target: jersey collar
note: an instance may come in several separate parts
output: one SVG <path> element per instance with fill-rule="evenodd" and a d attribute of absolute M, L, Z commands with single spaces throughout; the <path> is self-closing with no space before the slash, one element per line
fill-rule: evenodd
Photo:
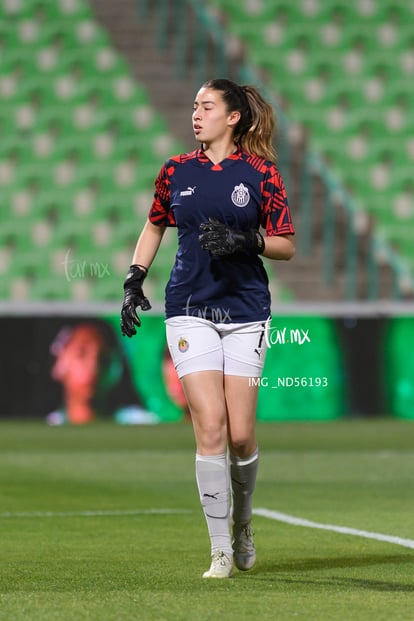
<path fill-rule="evenodd" d="M 236 160 L 242 159 L 243 154 L 243 150 L 240 145 L 236 145 L 236 150 L 224 160 L 217 164 L 213 164 L 209 158 L 206 155 L 203 149 L 199 148 L 197 151 L 197 159 L 200 164 L 205 165 L 210 165 L 211 170 L 221 170 L 225 167 L 232 164 Z"/>

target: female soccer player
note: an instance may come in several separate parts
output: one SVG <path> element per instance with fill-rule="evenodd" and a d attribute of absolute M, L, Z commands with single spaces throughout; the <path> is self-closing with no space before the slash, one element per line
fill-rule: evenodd
<path fill-rule="evenodd" d="M 193 130 L 200 147 L 193 152 L 172 157 L 163 165 L 155 183 L 155 195 L 148 219 L 139 237 L 124 287 L 124 299 L 121 314 L 121 331 L 130 338 L 141 324 L 135 310 L 152 308 L 141 287 L 154 259 L 167 226 L 176 226 L 178 233 L 178 250 L 166 290 L 166 330 L 168 346 L 188 402 L 196 441 L 196 477 L 211 543 L 211 567 L 202 576 L 206 578 L 227 578 L 233 576 L 233 563 L 240 570 L 250 570 L 256 559 L 251 522 L 252 505 L 258 462 L 255 428 L 258 383 L 250 379 L 261 377 L 265 356 L 265 331 L 270 317 L 271 305 L 267 274 L 259 255 L 276 260 L 289 260 L 295 253 L 292 237 L 294 233 L 283 182 L 276 166 L 272 144 L 275 122 L 272 108 L 254 87 L 239 85 L 226 79 L 214 79 L 205 83 L 196 95 L 192 117 Z M 265 237 L 258 231 L 261 225 L 265 231 Z M 232 533 L 229 517 L 232 506 Z"/>

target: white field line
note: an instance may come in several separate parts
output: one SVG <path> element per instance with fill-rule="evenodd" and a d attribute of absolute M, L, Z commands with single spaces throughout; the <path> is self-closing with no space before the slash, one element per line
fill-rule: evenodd
<path fill-rule="evenodd" d="M 414 549 L 414 540 L 406 539 L 400 537 L 383 534 L 362 530 L 341 526 L 319 523 L 300 518 L 264 508 L 259 508 L 254 510 L 254 514 L 262 517 L 292 525 L 329 531 L 347 535 L 351 535 L 393 544 L 402 546 L 407 548 Z"/>
<path fill-rule="evenodd" d="M 76 511 L 55 512 L 51 511 L 17 512 L 4 512 L 0 513 L 0 519 L 13 518 L 18 518 L 69 517 L 102 517 L 113 516 L 117 517 L 128 516 L 151 515 L 181 515 L 193 513 L 191 510 L 177 509 L 164 509 L 160 509 L 112 510 L 98 510 Z"/>
<path fill-rule="evenodd" d="M 402 546 L 410 549 L 414 549 L 414 540 L 342 526 L 320 523 L 263 508 L 258 508 L 253 511 L 255 515 L 291 525 L 323 530 L 370 539 Z M 43 518 L 66 517 L 115 517 L 149 515 L 182 515 L 194 513 L 190 510 L 161 508 L 159 509 L 114 510 L 97 510 L 57 512 L 51 511 L 17 512 L 4 512 L 0 513 L 0 519 L 21 518 Z"/>

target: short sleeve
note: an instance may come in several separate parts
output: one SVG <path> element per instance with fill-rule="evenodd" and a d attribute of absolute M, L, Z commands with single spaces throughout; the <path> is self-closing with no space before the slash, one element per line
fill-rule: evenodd
<path fill-rule="evenodd" d="M 261 225 L 266 231 L 267 236 L 273 236 L 291 234 L 295 233 L 291 218 L 286 192 L 283 180 L 278 170 L 275 165 L 271 165 L 266 172 L 262 185 Z"/>
<path fill-rule="evenodd" d="M 153 202 L 149 214 L 148 218 L 152 224 L 159 226 L 176 226 L 175 218 L 170 206 L 170 191 L 171 183 L 170 179 L 175 167 L 167 162 L 161 169 L 155 181 L 155 190 Z"/>

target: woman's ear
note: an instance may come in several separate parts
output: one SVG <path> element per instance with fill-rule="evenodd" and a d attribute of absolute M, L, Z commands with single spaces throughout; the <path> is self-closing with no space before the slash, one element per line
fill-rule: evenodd
<path fill-rule="evenodd" d="M 234 127 L 239 121 L 241 117 L 241 113 L 238 111 L 234 111 L 230 113 L 228 117 L 228 124 L 230 127 Z"/>

